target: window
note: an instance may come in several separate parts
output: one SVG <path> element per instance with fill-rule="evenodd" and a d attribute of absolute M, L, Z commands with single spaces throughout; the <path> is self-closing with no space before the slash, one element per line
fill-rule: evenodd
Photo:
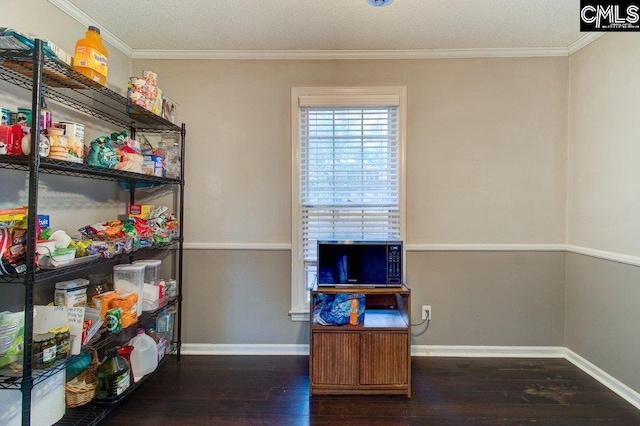
<path fill-rule="evenodd" d="M 292 194 L 292 289 L 291 314 L 294 320 L 308 320 L 308 291 L 316 282 L 316 243 L 320 239 L 357 240 L 379 240 L 404 239 L 404 108 L 407 90 L 403 87 L 381 87 L 377 88 L 293 88 L 292 93 L 292 145 L 293 149 Z"/>

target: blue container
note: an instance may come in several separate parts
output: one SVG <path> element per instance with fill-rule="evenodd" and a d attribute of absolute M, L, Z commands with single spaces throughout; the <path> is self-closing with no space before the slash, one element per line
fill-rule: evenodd
<path fill-rule="evenodd" d="M 6 108 L 0 108 L 0 125 L 11 125 L 11 113 L 10 109 Z"/>

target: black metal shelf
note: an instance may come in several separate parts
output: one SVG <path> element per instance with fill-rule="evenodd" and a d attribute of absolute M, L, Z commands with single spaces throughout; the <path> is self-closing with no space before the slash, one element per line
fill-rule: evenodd
<path fill-rule="evenodd" d="M 33 386 L 34 386 L 59 372 L 66 367 L 66 360 L 59 360 L 61 361 L 56 361 L 54 365 L 45 369 L 33 370 L 32 376 Z M 23 379 L 22 373 L 9 373 L 5 370 L 0 375 L 0 389 L 20 389 Z"/>
<path fill-rule="evenodd" d="M 85 270 L 89 270 L 99 266 L 114 264 L 127 260 L 136 255 L 141 255 L 158 251 L 164 251 L 177 250 L 179 244 L 182 240 L 179 238 L 170 242 L 155 244 L 149 247 L 143 247 L 127 253 L 121 253 L 109 258 L 100 257 L 89 261 L 69 266 L 61 266 L 57 268 L 47 269 L 39 269 L 34 274 L 34 283 L 42 282 L 55 278 L 60 278 L 78 272 Z M 15 284 L 25 283 L 25 274 L 0 275 L 0 283 Z"/>
<path fill-rule="evenodd" d="M 24 171 L 27 176 L 28 195 L 26 272 L 19 274 L 0 276 L 0 283 L 22 283 L 24 287 L 24 333 L 23 370 L 21 374 L 0 375 L 0 389 L 19 389 L 22 394 L 22 425 L 30 425 L 33 386 L 65 368 L 67 360 L 61 360 L 48 370 L 33 370 L 31 363 L 27 361 L 32 355 L 34 292 L 37 283 L 106 265 L 129 261 L 138 256 L 177 253 L 174 257 L 173 270 L 178 286 L 178 296 L 166 302 L 178 306 L 171 349 L 179 362 L 181 354 L 182 294 L 183 258 L 184 178 L 170 179 L 97 167 L 38 156 L 36 132 L 31 134 L 31 156 L 14 156 L 0 155 L 0 169 Z M 174 202 L 179 210 L 176 215 L 179 222 L 179 238 L 165 244 L 160 244 L 107 258 L 101 258 L 54 269 L 35 269 L 38 193 L 40 173 L 111 181 L 118 182 L 123 189 L 129 189 L 131 203 L 135 203 L 135 192 L 143 186 L 164 187 L 172 191 L 178 188 Z M 0 80 L 24 89 L 31 94 L 32 128 L 38 128 L 40 124 L 40 107 L 44 98 L 128 130 L 132 133 L 170 134 L 178 137 L 183 171 L 184 170 L 186 125 L 179 126 L 136 105 L 131 104 L 127 98 L 81 75 L 64 64 L 45 56 L 42 40 L 36 39 L 32 50 L 0 50 Z M 97 424 L 113 407 L 90 403 L 76 409 L 69 410 L 59 424 Z M 119 344 L 127 335 L 104 333 L 85 347 L 97 346 L 102 349 Z M 127 328 L 127 333 L 158 312 L 163 306 L 151 313 L 143 312 L 137 324 Z"/>
<path fill-rule="evenodd" d="M 45 157 L 40 157 L 40 172 L 48 174 L 113 181 L 131 181 L 149 183 L 160 185 L 180 185 L 180 180 L 149 175 L 94 166 L 83 163 L 78 163 Z M 29 157 L 17 155 L 0 155 L 0 168 L 26 171 L 29 170 Z"/>
<path fill-rule="evenodd" d="M 97 424 L 101 421 L 116 407 L 125 400 L 143 384 L 147 380 L 157 372 L 154 372 L 142 377 L 141 381 L 136 382 L 130 387 L 119 401 L 111 404 L 99 404 L 93 401 L 81 406 L 73 408 L 68 408 L 63 418 L 54 425 L 92 426 Z M 158 364 L 159 369 L 173 354 L 166 354 Z"/>
<path fill-rule="evenodd" d="M 181 127 L 137 105 L 131 104 L 127 98 L 93 81 L 69 67 L 50 58 L 44 57 L 42 79 L 43 83 L 42 88 L 43 95 L 47 98 L 115 125 L 140 132 L 161 133 L 181 133 Z M 33 86 L 33 73 L 34 63 L 32 50 L 0 50 L 0 79 L 27 90 L 31 91 Z"/>
<path fill-rule="evenodd" d="M 82 347 L 82 351 L 99 351 L 104 348 L 117 345 L 127 340 L 127 336 L 133 331 L 140 327 L 144 322 L 157 316 L 165 308 L 175 305 L 181 300 L 181 296 L 175 296 L 164 300 L 156 309 L 143 312 L 135 323 L 117 333 L 110 333 L 103 329 L 101 333 L 96 336 L 89 342 Z M 46 369 L 33 370 L 33 374 L 32 378 L 34 386 L 59 372 L 61 370 L 66 368 L 66 364 L 73 361 L 77 356 L 71 356 L 67 358 L 68 359 L 56 361 L 54 365 Z M 21 372 L 11 372 L 6 368 L 0 372 L 0 389 L 20 389 L 23 377 Z"/>

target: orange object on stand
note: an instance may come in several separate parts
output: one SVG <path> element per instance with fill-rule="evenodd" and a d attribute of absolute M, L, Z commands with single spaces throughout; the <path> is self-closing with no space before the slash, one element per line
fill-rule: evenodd
<path fill-rule="evenodd" d="M 358 299 L 356 298 L 352 298 L 350 304 L 350 325 L 357 325 L 358 323 Z"/>

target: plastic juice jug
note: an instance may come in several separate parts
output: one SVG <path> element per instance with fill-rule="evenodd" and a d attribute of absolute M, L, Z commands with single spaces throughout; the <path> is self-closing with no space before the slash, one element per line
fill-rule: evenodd
<path fill-rule="evenodd" d="M 158 362 L 157 345 L 154 339 L 146 334 L 143 329 L 139 329 L 136 336 L 130 340 L 130 344 L 134 347 L 130 355 L 131 366 L 134 374 L 134 381 L 137 382 L 145 375 L 155 371 Z"/>
<path fill-rule="evenodd" d="M 134 374 L 133 369 L 131 366 L 131 362 L 130 357 L 134 347 L 130 345 L 126 345 L 117 348 L 117 353 L 126 360 L 129 366 L 130 372 L 130 384 L 133 385 L 134 383 Z"/>
<path fill-rule="evenodd" d="M 99 28 L 93 26 L 89 26 L 84 38 L 77 40 L 75 47 L 75 52 L 73 60 L 73 69 L 78 72 L 84 75 L 90 79 L 104 85 L 106 84 L 108 65 L 108 53 L 102 42 Z"/>

